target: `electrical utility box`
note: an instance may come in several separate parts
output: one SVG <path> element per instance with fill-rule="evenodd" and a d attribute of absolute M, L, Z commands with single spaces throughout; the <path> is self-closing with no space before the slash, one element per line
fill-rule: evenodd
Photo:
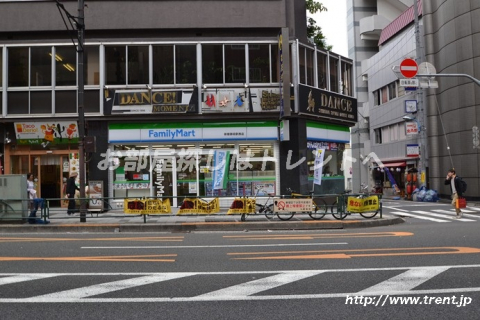
<path fill-rule="evenodd" d="M 27 190 L 27 175 L 0 175 L 0 223 L 13 220 L 21 220 L 24 218 L 28 217 L 28 204 L 29 202 Z"/>

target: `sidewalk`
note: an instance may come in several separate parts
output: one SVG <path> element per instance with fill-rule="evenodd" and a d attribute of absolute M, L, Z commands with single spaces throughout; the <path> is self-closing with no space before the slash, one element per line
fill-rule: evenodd
<path fill-rule="evenodd" d="M 241 232 L 260 230 L 302 230 L 359 228 L 384 226 L 403 223 L 403 218 L 384 214 L 380 219 L 380 213 L 372 219 L 366 219 L 357 214 L 348 215 L 344 220 L 336 220 L 330 213 L 320 220 L 314 220 L 307 214 L 296 214 L 290 221 L 283 221 L 275 217 L 270 221 L 262 214 L 251 214 L 246 216 L 246 221 L 241 221 L 241 215 L 226 215 L 227 209 L 223 209 L 220 213 L 208 215 L 188 215 L 158 214 L 152 215 L 124 214 L 122 210 L 113 210 L 103 213 L 87 213 L 85 222 L 80 222 L 80 215 L 67 216 L 65 210 L 51 211 L 48 224 L 31 224 L 27 223 L 2 221 L 0 225 L 0 233 L 7 233 L 63 232 L 61 233 L 76 232 L 182 232 L 205 231 L 243 231 Z M 37 217 L 41 216 L 39 211 Z"/>

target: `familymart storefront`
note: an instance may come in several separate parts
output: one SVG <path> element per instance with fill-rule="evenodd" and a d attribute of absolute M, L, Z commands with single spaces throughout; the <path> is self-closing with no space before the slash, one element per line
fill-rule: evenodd
<path fill-rule="evenodd" d="M 98 169 L 102 170 L 109 169 L 109 197 L 120 198 L 114 202 L 123 203 L 123 198 L 144 197 L 172 197 L 172 205 L 176 206 L 185 197 L 197 196 L 202 197 L 224 196 L 229 197 L 254 195 L 257 186 L 261 189 L 260 196 L 276 192 L 279 188 L 279 167 L 278 122 L 274 121 L 264 122 L 181 123 L 110 124 L 108 132 L 109 150 L 105 156 L 105 161 L 99 164 Z"/>

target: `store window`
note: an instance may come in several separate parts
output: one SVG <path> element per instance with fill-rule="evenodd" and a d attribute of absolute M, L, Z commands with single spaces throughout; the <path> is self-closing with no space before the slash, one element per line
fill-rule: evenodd
<path fill-rule="evenodd" d="M 335 92 L 339 92 L 339 82 L 338 67 L 339 59 L 335 57 L 330 57 L 330 91 Z"/>
<path fill-rule="evenodd" d="M 157 46 L 153 46 L 153 84 L 174 84 L 174 45 L 159 45 Z"/>
<path fill-rule="evenodd" d="M 373 92 L 374 100 L 373 100 L 374 102 L 374 106 L 377 106 L 381 104 L 380 101 L 380 90 L 377 90 Z"/>
<path fill-rule="evenodd" d="M 3 75 L 3 47 L 0 47 L 0 75 Z M 0 88 L 4 87 L 3 86 L 3 76 L 0 76 Z"/>
<path fill-rule="evenodd" d="M 272 70 L 271 75 L 271 82 L 278 83 L 279 81 L 280 72 L 279 68 L 280 68 L 278 60 L 279 53 L 278 50 L 278 46 L 272 45 L 270 45 L 271 51 L 271 66 Z"/>
<path fill-rule="evenodd" d="M 390 100 L 395 99 L 397 96 L 396 86 L 396 82 L 393 82 L 388 85 L 389 99 Z"/>
<path fill-rule="evenodd" d="M 149 84 L 149 46 L 128 46 L 128 84 Z"/>
<path fill-rule="evenodd" d="M 345 143 L 336 143 L 316 141 L 307 141 L 307 148 L 308 150 L 307 155 L 308 175 L 310 188 L 314 187 L 313 183 L 314 181 L 315 170 L 321 170 L 321 185 L 315 187 L 315 192 L 318 193 L 330 194 L 340 192 L 344 189 L 344 174 L 342 164 L 345 147 Z M 318 149 L 322 149 L 324 153 L 323 158 L 323 166 L 320 168 L 316 168 L 315 161 Z"/>
<path fill-rule="evenodd" d="M 245 44 L 233 44 L 224 46 L 225 52 L 225 83 L 245 83 L 246 81 L 245 53 Z"/>
<path fill-rule="evenodd" d="M 305 48 L 306 52 L 306 84 L 312 86 L 314 86 L 314 54 L 315 54 L 314 50 L 309 48 Z"/>
<path fill-rule="evenodd" d="M 8 63 L 7 61 L 8 69 L 8 87 L 29 87 L 28 79 L 29 80 L 29 47 L 12 47 L 8 49 Z"/>
<path fill-rule="evenodd" d="M 271 82 L 270 75 L 270 45 L 256 44 L 251 44 L 248 46 L 249 68 L 250 77 L 249 82 L 252 83 L 267 83 Z"/>
<path fill-rule="evenodd" d="M 105 80 L 106 84 L 113 85 L 126 85 L 126 46 L 105 46 Z"/>
<path fill-rule="evenodd" d="M 302 46 L 300 46 L 298 50 L 299 62 L 299 82 L 302 84 L 306 84 L 306 75 L 305 71 L 306 67 L 306 48 Z"/>
<path fill-rule="evenodd" d="M 30 86 L 51 86 L 52 70 L 52 47 L 31 47 L 31 54 L 30 77 Z"/>
<path fill-rule="evenodd" d="M 76 113 L 77 111 L 77 90 L 58 90 L 58 88 L 55 92 L 55 113 Z"/>
<path fill-rule="evenodd" d="M 318 87 L 321 89 L 327 89 L 327 57 L 324 53 L 320 52 L 317 52 L 317 65 L 318 83 Z"/>
<path fill-rule="evenodd" d="M 348 96 L 353 96 L 352 89 L 352 64 L 342 61 L 342 87 L 342 91 L 341 93 Z"/>
<path fill-rule="evenodd" d="M 387 87 L 383 87 L 379 90 L 381 90 L 381 103 L 383 104 L 387 102 L 388 102 L 388 92 Z"/>
<path fill-rule="evenodd" d="M 18 92 L 14 91 L 10 91 L 12 92 L 8 92 L 7 99 L 7 112 L 9 115 L 20 114 L 28 114 L 29 112 L 29 92 L 27 91 Z"/>
<path fill-rule="evenodd" d="M 375 142 L 376 144 L 380 144 L 384 143 L 382 141 L 382 129 L 380 128 L 374 130 L 375 136 Z"/>
<path fill-rule="evenodd" d="M 202 65 L 203 79 L 203 83 L 216 83 L 220 84 L 224 82 L 223 79 L 223 45 L 219 45 L 203 44 L 202 47 Z"/>
<path fill-rule="evenodd" d="M 56 80 L 56 86 L 75 86 L 77 82 L 77 69 L 76 52 L 73 46 L 63 46 L 61 47 L 55 47 L 55 58 Z"/>
<path fill-rule="evenodd" d="M 114 197 L 120 198 L 133 197 L 146 197 L 150 196 L 151 183 L 150 170 L 150 156 L 149 151 L 144 149 L 136 150 L 134 146 L 120 146 L 113 152 L 111 167 L 113 170 L 113 188 Z"/>
<path fill-rule="evenodd" d="M 85 72 L 84 77 L 85 81 L 85 85 L 94 85 L 98 86 L 100 83 L 100 65 L 99 50 L 99 46 L 85 46 L 84 57 L 84 66 Z M 70 47 L 70 51 L 74 48 Z"/>
<path fill-rule="evenodd" d="M 99 90 L 85 90 L 84 95 L 84 111 L 90 113 L 96 113 L 100 112 L 100 94 Z"/>
<path fill-rule="evenodd" d="M 197 68 L 196 49 L 196 45 L 175 45 L 175 80 L 177 84 L 192 84 L 197 83 Z"/>
<path fill-rule="evenodd" d="M 50 91 L 31 91 L 30 94 L 30 113 L 33 114 L 51 114 L 52 112 L 52 92 Z"/>

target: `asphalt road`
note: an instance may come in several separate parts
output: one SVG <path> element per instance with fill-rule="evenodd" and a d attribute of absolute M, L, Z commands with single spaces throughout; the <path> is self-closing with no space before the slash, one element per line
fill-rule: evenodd
<path fill-rule="evenodd" d="M 142 233 L 134 234 L 1 234 L 0 239 L 0 314 L 2 319 L 287 319 L 460 319 L 478 319 L 480 298 L 480 219 L 471 216 L 467 222 L 430 215 L 444 222 L 409 217 L 404 224 L 378 228 L 287 232 Z M 403 205 L 400 209 L 407 213 L 417 211 L 437 213 L 448 208 L 439 203 L 417 208 L 413 202 L 411 207 Z M 396 205 L 387 205 L 386 210 L 398 212 Z"/>

